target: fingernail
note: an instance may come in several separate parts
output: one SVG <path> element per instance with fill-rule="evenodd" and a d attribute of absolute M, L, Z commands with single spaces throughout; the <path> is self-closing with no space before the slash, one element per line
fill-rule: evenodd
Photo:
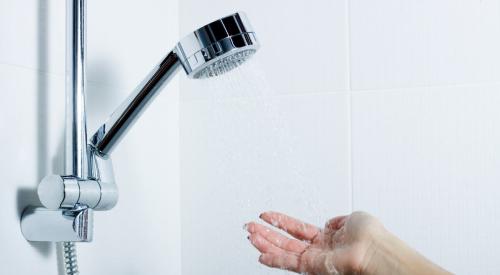
<path fill-rule="evenodd" d="M 268 255 L 266 254 L 261 254 L 259 258 L 259 262 L 263 263 L 267 261 Z"/>

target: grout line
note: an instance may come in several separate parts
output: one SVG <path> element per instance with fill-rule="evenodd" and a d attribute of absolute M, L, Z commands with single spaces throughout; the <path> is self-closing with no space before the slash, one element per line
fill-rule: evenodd
<path fill-rule="evenodd" d="M 183 239 L 183 225 L 182 196 L 183 192 L 182 191 L 183 187 L 182 180 L 182 142 L 183 140 L 181 134 L 182 129 L 181 125 L 182 119 L 182 111 L 181 111 L 183 103 L 182 98 L 182 79 L 179 77 L 177 77 L 177 83 L 176 87 L 177 91 L 177 99 L 176 97 L 177 105 L 177 166 L 177 179 L 178 189 L 177 193 L 178 199 L 178 231 L 179 229 L 178 242 L 179 247 L 178 268 L 179 274 L 183 274 Z M 178 17 L 177 24 L 177 37 L 180 37 L 182 30 L 182 24 L 180 19 L 182 16 L 182 1 L 176 1 L 177 5 L 177 13 Z"/>
<path fill-rule="evenodd" d="M 353 176 L 353 172 L 352 165 L 353 167 L 352 144 L 352 89 L 351 66 L 351 35 L 350 12 L 350 0 L 346 0 L 346 27 L 347 31 L 346 36 L 347 58 L 346 66 L 347 78 L 347 90 L 349 91 L 348 102 L 348 159 L 348 173 L 349 195 L 349 207 L 350 212 L 353 212 L 354 204 L 354 195 Z"/>
<path fill-rule="evenodd" d="M 344 90 L 340 90 L 338 91 L 312 92 L 290 93 L 275 93 L 257 96 L 249 95 L 240 96 L 236 95 L 232 96 L 223 96 L 219 98 L 214 98 L 206 96 L 202 96 L 198 97 L 194 96 L 180 96 L 180 102 L 188 102 L 211 101 L 215 99 L 219 101 L 234 100 L 251 99 L 249 100 L 262 98 L 277 99 L 284 97 L 294 97 L 311 96 L 334 95 L 346 94 L 350 91 Z"/>
<path fill-rule="evenodd" d="M 403 90 L 427 89 L 438 88 L 451 88 L 472 87 L 476 87 L 488 85 L 500 85 L 500 81 L 479 81 L 477 82 L 471 82 L 451 84 L 447 84 L 425 85 L 405 86 L 395 87 L 381 88 L 359 89 L 351 89 L 350 91 L 358 93 L 377 92 L 395 92 Z"/>
<path fill-rule="evenodd" d="M 274 99 L 282 97 L 318 96 L 325 95 L 348 94 L 349 101 L 349 105 L 351 105 L 351 99 L 353 95 L 358 93 L 395 92 L 399 92 L 403 93 L 408 92 L 413 92 L 412 90 L 419 92 L 417 89 L 450 88 L 473 87 L 480 87 L 485 86 L 500 85 L 500 81 L 481 82 L 458 84 L 448 84 L 424 86 L 402 87 L 367 89 L 353 89 L 351 84 L 352 80 L 350 72 L 346 77 L 347 79 L 346 88 L 341 90 L 319 91 L 286 92 L 273 93 L 260 96 L 267 98 Z M 182 92 L 179 101 L 182 102 L 186 102 L 209 101 L 214 99 L 210 97 L 183 96 Z M 250 96 L 230 96 L 226 97 L 217 99 L 223 101 L 230 100 L 253 99 L 258 97 Z M 346 68 L 350 71 L 350 61 L 348 57 Z"/>
<path fill-rule="evenodd" d="M 300 92 L 288 92 L 276 94 L 271 96 L 272 97 L 300 95 L 312 95 L 335 94 L 349 92 L 357 92 L 355 93 L 368 92 L 392 91 L 405 90 L 409 90 L 427 88 L 434 88 L 475 87 L 487 85 L 500 85 L 500 81 L 486 81 L 468 82 L 452 84 L 419 85 L 411 86 L 403 86 L 380 88 L 357 89 L 353 89 L 351 82 L 352 81 L 350 69 L 350 49 L 348 49 L 348 67 L 346 89 L 333 90 L 327 91 L 309 91 L 305 90 Z M 32 67 L 9 63 L 0 63 L 0 66 L 11 67 L 55 77 L 65 77 L 64 73 L 57 73 L 52 71 L 44 70 Z M 101 85 L 104 87 L 114 87 L 115 85 L 109 82 L 100 82 L 91 80 L 87 80 L 87 84 L 97 85 Z M 349 41 L 346 46 L 350 46 Z M 183 101 L 187 99 L 179 99 Z M 348 26 L 349 30 L 350 33 L 350 26 Z M 348 40 L 350 37 L 348 33 Z"/>
<path fill-rule="evenodd" d="M 31 72 L 41 75 L 59 78 L 65 78 L 65 73 L 59 73 L 44 69 L 40 69 L 38 68 L 21 65 L 9 63 L 0 63 L 0 66 L 2 66 L 14 68 Z M 87 80 L 87 84 L 97 85 L 101 85 L 103 87 L 113 87 L 115 86 L 111 83 L 107 82 L 101 82 L 89 80 Z"/>
<path fill-rule="evenodd" d="M 64 74 L 57 73 L 43 69 L 36 68 L 27 66 L 9 63 L 0 63 L 0 66 L 11 67 L 28 71 L 50 76 L 57 77 L 64 77 Z"/>
<path fill-rule="evenodd" d="M 17 64 L 7 63 L 0 63 L 0 67 L 14 68 L 34 73 L 36 73 L 40 75 L 58 78 L 65 78 L 65 73 L 59 73 L 44 69 L 41 69 Z M 92 85 L 99 85 L 100 87 L 109 88 L 116 87 L 115 83 L 89 80 L 87 79 L 86 83 Z"/>

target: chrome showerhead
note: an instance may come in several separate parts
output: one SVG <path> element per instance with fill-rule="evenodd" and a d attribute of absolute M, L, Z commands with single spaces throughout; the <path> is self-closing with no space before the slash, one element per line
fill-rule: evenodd
<path fill-rule="evenodd" d="M 176 46 L 174 50 L 188 76 L 195 79 L 217 76 L 229 71 L 237 67 L 251 57 L 258 50 L 259 45 L 254 32 L 244 13 L 239 12 L 228 16 L 215 21 L 200 28 L 182 39 Z"/>
<path fill-rule="evenodd" d="M 108 155 L 127 131 L 162 88 L 175 74 L 182 65 L 189 78 L 199 79 L 220 75 L 237 67 L 251 57 L 258 50 L 259 45 L 252 27 L 243 13 L 235 13 L 206 25 L 182 39 L 175 47 L 146 77 L 125 101 L 114 112 L 106 123 L 101 126 L 93 136 L 91 141 L 96 153 L 101 156 Z"/>

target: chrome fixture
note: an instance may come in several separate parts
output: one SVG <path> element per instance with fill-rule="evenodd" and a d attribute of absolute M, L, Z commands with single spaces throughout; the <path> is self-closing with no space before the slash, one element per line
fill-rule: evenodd
<path fill-rule="evenodd" d="M 182 39 L 146 77 L 88 141 L 86 129 L 85 94 L 85 0 L 67 0 L 67 57 L 66 116 L 65 175 L 48 175 L 38 185 L 38 196 L 44 207 L 26 207 L 21 219 L 21 227 L 24 237 L 30 241 L 69 242 L 91 242 L 93 234 L 93 210 L 111 210 L 118 202 L 118 193 L 114 178 L 110 154 L 129 129 L 155 97 L 182 66 L 189 77 L 195 79 L 217 76 L 235 68 L 252 56 L 258 50 L 259 45 L 252 27 L 243 13 L 235 13 L 204 26 Z M 69 248 L 72 243 L 65 243 Z"/>
<path fill-rule="evenodd" d="M 105 124 L 101 126 L 91 139 L 93 150 L 98 156 L 106 158 L 111 152 L 115 146 L 165 84 L 174 76 L 180 66 L 183 67 L 188 77 L 196 79 L 217 76 L 235 68 L 252 56 L 258 50 L 259 45 L 252 27 L 243 13 L 236 13 L 215 21 L 193 32 L 181 40 L 175 47 L 149 74 L 128 98 L 118 107 Z"/>
<path fill-rule="evenodd" d="M 38 187 L 39 199 L 46 208 L 29 206 L 24 210 L 21 220 L 21 230 L 26 240 L 35 241 L 67 242 L 72 241 L 92 241 L 93 209 L 84 201 L 80 204 L 58 204 L 59 196 L 64 196 L 64 202 L 79 196 L 80 187 L 74 183 L 80 180 L 89 180 L 89 159 L 86 123 L 85 98 L 86 68 L 85 60 L 86 42 L 86 4 L 85 0 L 66 0 L 66 106 L 65 129 L 65 164 L 64 169 L 65 177 L 51 175 L 44 178 Z M 83 190 L 88 190 L 92 184 L 82 184 Z M 64 179 L 68 184 L 62 186 L 58 180 Z"/>

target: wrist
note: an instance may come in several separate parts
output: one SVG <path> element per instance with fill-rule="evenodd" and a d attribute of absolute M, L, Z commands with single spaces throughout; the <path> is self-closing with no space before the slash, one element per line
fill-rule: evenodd
<path fill-rule="evenodd" d="M 392 247 L 396 246 L 390 232 L 389 232 L 382 228 L 382 229 L 372 233 L 366 241 L 366 251 L 361 263 L 359 274 L 364 275 L 371 275 L 384 274 L 383 272 L 388 270 L 384 267 L 393 266 L 397 266 L 396 263 L 392 263 L 393 261 L 392 256 L 390 252 L 393 250 Z M 380 269 L 384 268 L 384 270 Z"/>
<path fill-rule="evenodd" d="M 433 263 L 420 254 L 415 250 L 410 247 L 394 235 L 384 229 L 372 239 L 364 258 L 361 274 L 366 275 L 399 274 L 405 275 L 422 274 L 442 275 L 447 274 L 451 274 Z"/>
<path fill-rule="evenodd" d="M 401 251 L 402 245 L 398 239 L 389 232 L 384 230 L 373 235 L 371 239 L 363 261 L 361 274 L 366 275 L 391 274 L 399 274 L 398 270 L 400 266 L 401 260 L 398 255 L 398 251 Z"/>

